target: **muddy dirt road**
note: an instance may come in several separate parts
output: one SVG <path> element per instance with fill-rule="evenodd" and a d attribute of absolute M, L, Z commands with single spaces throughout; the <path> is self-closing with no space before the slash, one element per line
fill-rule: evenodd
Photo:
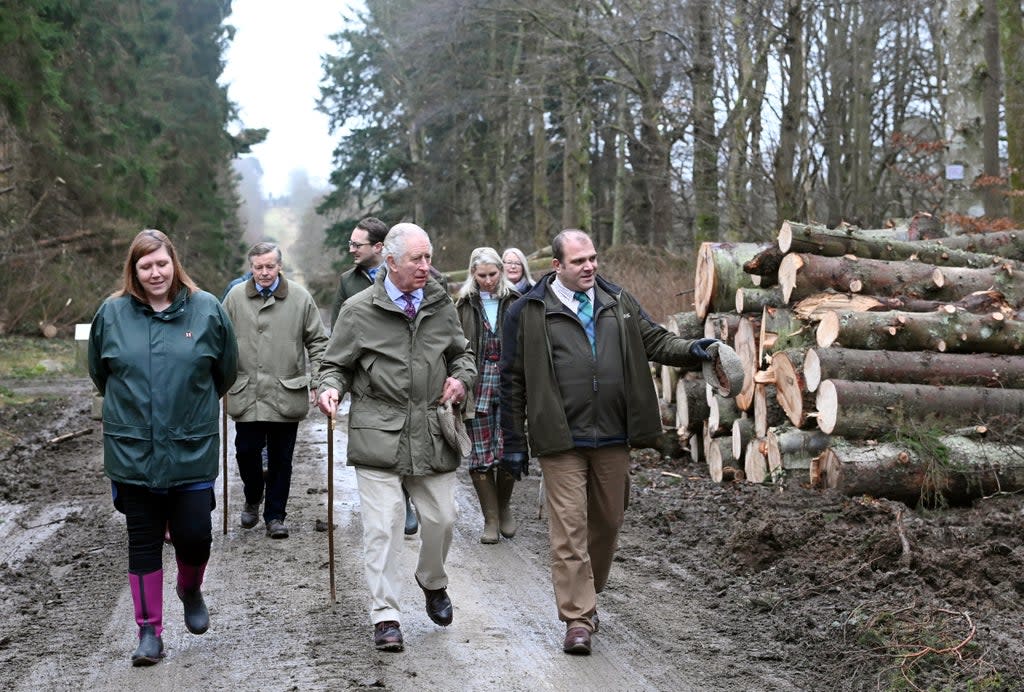
<path fill-rule="evenodd" d="M 522 523 L 516 538 L 490 547 L 479 543 L 480 513 L 469 478 L 460 471 L 458 524 L 449 562 L 455 623 L 444 629 L 429 622 L 412 575 L 418 538 L 406 539 L 408 577 L 403 590 L 405 653 L 379 653 L 372 646 L 360 552 L 360 511 L 352 472 L 343 465 L 345 420 L 338 421 L 334 498 L 337 604 L 330 603 L 326 533 L 315 528 L 326 516 L 326 427 L 315 410 L 300 428 L 289 511 L 290 539 L 277 541 L 238 526 L 240 483 L 229 455 L 229 529 L 222 535 L 222 496 L 218 480 L 213 553 L 204 588 L 212 626 L 202 637 L 186 633 L 170 570 L 165 574 L 164 635 L 167 658 L 153 668 L 131 668 L 135 629 L 126 577 L 126 541 L 123 517 L 114 510 L 102 468 L 99 424 L 89 419 L 90 391 L 85 379 L 64 379 L 46 385 L 55 396 L 0 422 L 14 443 L 0 457 L 0 688 L 14 690 L 230 689 L 235 690 L 468 690 L 823 690 L 926 689 L 931 681 L 988 683 L 991 690 L 1024 690 L 1024 500 L 1010 495 L 931 517 L 907 511 L 897 532 L 892 507 L 792 488 L 785 491 L 750 485 L 716 486 L 695 463 L 637 454 L 630 508 L 608 590 L 600 597 L 601 625 L 591 657 L 569 657 L 559 650 L 564 629 L 556 617 L 547 564 L 546 523 L 537 517 L 537 476 L 518 484 L 514 500 Z M 88 429 L 93 431 L 60 443 L 45 444 L 57 435 Z M 901 531 L 913 551 L 911 563 L 902 558 Z M 915 686 L 890 686 L 908 678 Z M 168 547 L 164 565 L 174 564 Z"/>

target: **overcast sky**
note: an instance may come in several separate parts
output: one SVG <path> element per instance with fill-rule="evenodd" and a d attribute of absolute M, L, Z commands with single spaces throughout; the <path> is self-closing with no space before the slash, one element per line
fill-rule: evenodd
<path fill-rule="evenodd" d="M 265 0 L 232 0 L 232 14 L 226 22 L 238 29 L 227 53 L 227 63 L 220 83 L 228 85 L 230 99 L 238 104 L 243 127 L 270 129 L 266 142 L 252 148 L 264 171 L 262 182 L 264 195 L 287 195 L 290 172 L 305 168 L 314 184 L 325 185 L 330 171 L 335 138 L 329 136 L 327 118 L 315 109 L 322 74 L 321 55 L 335 51 L 328 35 L 343 28 L 350 3 L 339 0 L 292 0 L 288 2 L 269 2 Z"/>

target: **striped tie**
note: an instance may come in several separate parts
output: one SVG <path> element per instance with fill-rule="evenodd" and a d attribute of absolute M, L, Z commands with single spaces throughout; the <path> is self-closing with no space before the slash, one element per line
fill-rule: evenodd
<path fill-rule="evenodd" d="M 586 293 L 578 291 L 573 294 L 579 304 L 577 315 L 585 331 L 592 348 L 592 353 L 596 356 L 596 329 L 594 321 L 593 306 Z"/>

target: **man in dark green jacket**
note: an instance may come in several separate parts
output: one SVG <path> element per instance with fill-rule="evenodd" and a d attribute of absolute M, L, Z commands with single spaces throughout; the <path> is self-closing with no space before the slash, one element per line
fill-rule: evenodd
<path fill-rule="evenodd" d="M 598 627 L 596 594 L 602 591 L 607 581 L 628 496 L 629 447 L 650 445 L 662 432 L 659 408 L 648 364 L 651 360 L 678 366 L 693 365 L 708 357 L 704 350 L 714 339 L 689 340 L 672 334 L 653 321 L 631 295 L 597 275 L 597 254 L 590 238 L 582 231 L 571 229 L 560 232 L 552 242 L 554 272 L 547 275 L 509 309 L 503 329 L 500 402 L 504 447 L 503 468 L 519 478 L 531 453 L 539 458 L 544 476 L 554 590 L 560 619 L 566 623 L 563 651 L 585 655 L 591 652 L 591 635 Z"/>

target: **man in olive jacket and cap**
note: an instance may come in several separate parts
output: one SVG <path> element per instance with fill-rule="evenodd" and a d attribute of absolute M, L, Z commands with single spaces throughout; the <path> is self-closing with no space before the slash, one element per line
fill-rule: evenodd
<path fill-rule="evenodd" d="M 245 497 L 239 523 L 244 528 L 252 528 L 258 523 L 260 502 L 266 497 L 263 513 L 268 537 L 277 539 L 288 538 L 289 531 L 285 522 L 292 469 L 292 459 L 299 421 L 306 417 L 316 394 L 310 392 L 307 358 L 312 372 L 316 372 L 327 343 L 327 338 L 318 307 L 308 291 L 281 275 L 282 258 L 280 248 L 274 243 L 260 242 L 247 252 L 254 278 L 232 288 L 225 299 L 224 307 L 232 321 L 238 339 L 239 357 L 238 376 L 227 397 L 227 412 L 236 422 L 236 457 Z M 267 449 L 267 474 L 264 480 L 261 451 L 265 445 Z"/>
<path fill-rule="evenodd" d="M 476 379 L 475 359 L 462 330 L 453 302 L 430 273 L 432 245 L 425 231 L 415 224 L 401 223 L 391 228 L 383 244 L 387 272 L 378 275 L 373 286 L 349 299 L 342 308 L 337 323 L 347 325 L 332 334 L 318 374 L 319 408 L 332 418 L 343 395 L 350 392 L 348 464 L 355 467 L 363 522 L 364 569 L 370 592 L 375 647 L 384 651 L 401 651 L 405 647 L 400 627 L 400 554 L 403 543 L 404 513 L 403 483 L 408 490 L 420 515 L 421 542 L 415 578 L 425 595 L 427 614 L 434 623 L 445 626 L 452 622 L 452 604 L 446 592 L 448 580 L 445 564 L 456 518 L 455 489 L 461 454 L 443 436 L 437 409 L 448 403 L 460 405 Z"/>

